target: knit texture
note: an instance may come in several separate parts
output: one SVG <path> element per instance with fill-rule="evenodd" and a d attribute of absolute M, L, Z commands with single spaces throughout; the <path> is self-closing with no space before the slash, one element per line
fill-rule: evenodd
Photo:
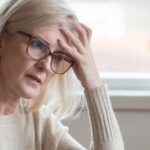
<path fill-rule="evenodd" d="M 85 93 L 87 100 L 88 109 L 89 117 L 92 129 L 93 141 L 92 145 L 90 146 L 93 146 L 93 149 L 98 150 L 122 150 L 124 149 L 123 144 L 121 133 L 119 127 L 114 113 L 111 104 L 110 99 L 108 95 L 108 90 L 107 85 L 103 84 L 100 88 L 96 88 L 89 91 L 85 91 Z"/>
<path fill-rule="evenodd" d="M 0 150 L 84 150 L 86 149 L 70 135 L 68 131 L 68 127 L 64 126 L 53 114 L 49 114 L 46 106 L 43 105 L 38 111 L 34 112 L 27 113 L 24 109 L 20 102 L 18 103 L 15 110 L 12 114 L 6 115 L 0 115 Z M 106 86 L 102 84 L 102 86 L 88 91 L 84 91 L 87 101 L 88 112 L 91 125 L 91 139 L 90 150 L 124 150 L 124 147 L 119 127 L 114 113 L 111 104 L 108 94 L 108 90 Z"/>

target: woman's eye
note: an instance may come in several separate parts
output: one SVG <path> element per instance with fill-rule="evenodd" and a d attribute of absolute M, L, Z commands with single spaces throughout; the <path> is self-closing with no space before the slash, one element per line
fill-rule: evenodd
<path fill-rule="evenodd" d="M 32 45 L 36 48 L 40 48 L 40 49 L 44 47 L 42 42 L 38 41 L 39 40 L 34 40 L 32 43 Z"/>
<path fill-rule="evenodd" d="M 67 57 L 67 55 L 63 52 L 59 50 L 58 50 L 55 52 L 54 53 L 55 58 L 54 56 L 55 60 L 56 61 L 58 62 L 62 61 L 66 61 L 70 63 L 71 59 L 70 61 L 69 57 Z"/>
<path fill-rule="evenodd" d="M 36 40 L 32 40 L 30 44 L 31 47 L 35 49 L 39 50 L 44 53 L 46 52 L 47 54 L 47 50 L 48 50 L 44 43 L 41 42 L 41 41 L 34 39 Z"/>
<path fill-rule="evenodd" d="M 55 61 L 59 62 L 64 59 L 63 58 L 61 55 L 56 55 L 55 57 Z"/>

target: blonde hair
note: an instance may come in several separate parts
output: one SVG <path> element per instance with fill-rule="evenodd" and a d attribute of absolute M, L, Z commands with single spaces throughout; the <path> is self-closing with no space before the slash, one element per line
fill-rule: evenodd
<path fill-rule="evenodd" d="M 34 27 L 38 27 L 46 25 L 55 25 L 64 24 L 69 27 L 69 23 L 67 20 L 68 18 L 77 19 L 75 13 L 68 7 L 64 1 L 60 0 L 7 0 L 5 4 L 5 8 L 1 10 L 0 15 L 0 32 L 2 31 L 5 26 L 11 32 L 28 30 L 32 29 Z M 74 85 L 71 81 L 75 80 L 73 76 L 73 72 L 71 68 L 70 71 L 69 71 L 63 75 L 59 76 L 60 75 L 55 75 L 51 81 L 46 85 L 44 90 L 41 92 L 39 96 L 34 99 L 30 100 L 31 101 L 28 100 L 27 110 L 30 111 L 35 111 L 40 108 L 42 104 L 46 101 L 50 111 L 56 114 L 59 119 L 63 119 L 66 118 L 71 117 L 76 114 L 74 113 L 79 111 L 75 110 L 77 109 L 79 105 L 82 106 L 81 99 L 76 97 L 74 92 L 73 94 L 74 89 L 72 85 Z M 52 100 L 47 100 L 47 99 L 51 99 Z"/>

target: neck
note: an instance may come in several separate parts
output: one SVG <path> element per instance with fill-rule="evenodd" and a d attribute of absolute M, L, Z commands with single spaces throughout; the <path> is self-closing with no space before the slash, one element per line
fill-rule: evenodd
<path fill-rule="evenodd" d="M 3 86 L 3 89 L 1 85 L 3 84 L 0 84 L 0 115 L 7 115 L 13 113 L 16 107 L 18 100 L 19 102 L 19 97 L 17 97 L 10 92 L 8 92 L 9 90 L 4 88 Z"/>
<path fill-rule="evenodd" d="M 15 109 L 17 104 L 17 101 L 12 101 L 8 102 L 0 102 L 0 115 L 8 115 L 14 112 Z"/>
<path fill-rule="evenodd" d="M 2 73 L 0 73 L 0 115 L 7 115 L 13 113 L 13 112 L 15 109 L 18 101 L 20 97 L 17 96 L 13 90 L 12 88 L 11 90 L 11 88 L 7 82 L 5 82 L 6 80 L 2 75 Z"/>

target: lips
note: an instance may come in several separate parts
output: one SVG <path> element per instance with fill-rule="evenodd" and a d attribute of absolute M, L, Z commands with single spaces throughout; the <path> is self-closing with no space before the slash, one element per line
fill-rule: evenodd
<path fill-rule="evenodd" d="M 36 81 L 36 82 L 40 82 L 38 83 L 42 84 L 42 82 L 40 78 L 34 75 L 30 74 L 29 74 L 26 76 Z"/>

